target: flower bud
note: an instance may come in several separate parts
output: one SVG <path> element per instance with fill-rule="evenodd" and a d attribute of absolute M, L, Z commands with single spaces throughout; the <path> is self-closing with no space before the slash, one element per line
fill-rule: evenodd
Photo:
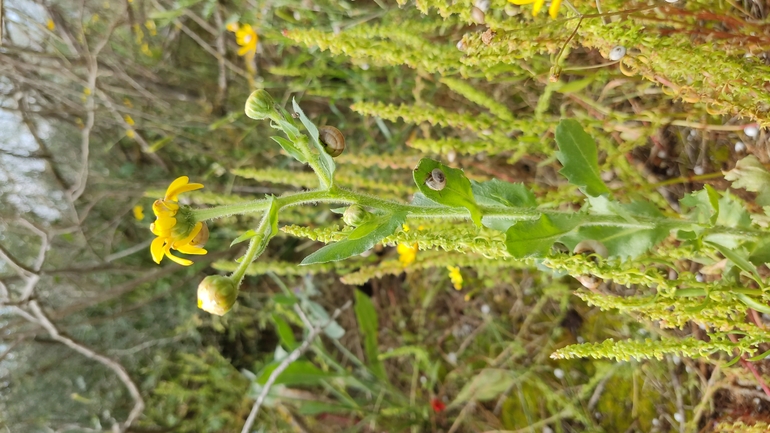
<path fill-rule="evenodd" d="M 249 117 L 256 120 L 261 120 L 269 117 L 275 109 L 275 103 L 273 99 L 267 91 L 261 89 L 253 92 L 251 94 L 247 100 L 245 106 L 245 114 Z"/>
<path fill-rule="evenodd" d="M 355 227 L 360 225 L 367 221 L 372 215 L 362 207 L 358 205 L 354 204 L 349 207 L 343 214 L 343 220 L 347 225 Z"/>
<path fill-rule="evenodd" d="M 207 277 L 199 284 L 197 294 L 199 308 L 209 313 L 221 316 L 227 313 L 232 307 L 237 299 L 238 289 L 235 284 L 230 278 L 217 275 Z"/>

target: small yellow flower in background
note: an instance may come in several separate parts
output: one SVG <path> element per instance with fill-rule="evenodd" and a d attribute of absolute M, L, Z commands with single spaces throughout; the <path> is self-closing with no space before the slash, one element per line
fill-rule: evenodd
<path fill-rule="evenodd" d="M 258 40 L 258 36 L 250 24 L 245 24 L 240 26 L 235 33 L 237 44 L 241 47 L 237 53 L 240 56 L 252 56 L 256 54 Z"/>
<path fill-rule="evenodd" d="M 149 47 L 148 43 L 143 43 L 140 49 L 143 54 L 149 57 L 152 57 L 153 54 Z"/>
<path fill-rule="evenodd" d="M 203 188 L 202 184 L 189 182 L 188 176 L 181 176 L 172 182 L 168 188 L 164 198 L 156 200 L 152 206 L 156 219 L 149 229 L 158 237 L 152 241 L 150 248 L 153 259 L 158 265 L 165 256 L 183 266 L 192 265 L 192 261 L 171 255 L 171 248 L 185 254 L 202 255 L 208 252 L 201 247 L 208 238 L 208 229 L 204 223 L 196 222 L 191 228 L 182 222 L 178 224 L 177 215 L 180 209 L 178 202 L 179 194 Z"/>
<path fill-rule="evenodd" d="M 134 137 L 135 139 L 136 134 L 134 130 L 130 129 L 128 131 L 127 129 L 125 133 L 126 137 L 133 139 Z"/>
<path fill-rule="evenodd" d="M 402 230 L 405 232 L 409 232 L 410 228 L 408 224 L 407 223 L 403 223 L 405 224 L 402 224 Z"/>
<path fill-rule="evenodd" d="M 533 4 L 533 8 L 532 15 L 537 16 L 544 5 L 546 0 L 507 0 L 511 3 L 518 5 L 524 5 Z M 562 0 L 552 0 L 549 9 L 549 14 L 552 19 L 556 19 L 560 6 Z"/>
<path fill-rule="evenodd" d="M 133 208 L 133 212 L 134 218 L 138 221 L 142 221 L 145 217 L 144 213 L 144 209 L 142 205 L 135 205 Z"/>
<path fill-rule="evenodd" d="M 91 95 L 91 89 L 89 87 L 85 87 L 83 90 L 83 95 L 87 96 Z"/>
<path fill-rule="evenodd" d="M 46 27 L 51 31 L 53 31 L 55 28 L 55 24 L 53 20 L 52 19 L 48 19 L 46 23 Z"/>
<path fill-rule="evenodd" d="M 148 20 L 145 22 L 145 26 L 148 30 L 151 36 L 156 36 L 157 34 L 157 30 L 155 24 L 153 20 Z"/>
<path fill-rule="evenodd" d="M 130 115 L 125 115 L 124 118 L 125 121 L 128 125 L 133 126 L 136 124 Z"/>
<path fill-rule="evenodd" d="M 449 277 L 453 285 L 456 290 L 461 290 L 463 286 L 463 278 L 461 273 L 459 267 L 447 266 L 447 270 L 449 271 Z"/>
<path fill-rule="evenodd" d="M 402 243 L 397 245 L 397 250 L 399 257 L 399 261 L 403 267 L 407 267 L 416 260 L 416 256 L 418 249 L 418 245 L 419 244 L 415 243 L 411 245 Z"/>
<path fill-rule="evenodd" d="M 124 106 L 128 107 L 129 108 L 133 108 L 133 105 L 130 99 L 126 98 L 124 98 L 123 101 Z"/>

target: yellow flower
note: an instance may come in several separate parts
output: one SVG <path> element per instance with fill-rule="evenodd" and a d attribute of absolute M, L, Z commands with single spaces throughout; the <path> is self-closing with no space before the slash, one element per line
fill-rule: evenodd
<path fill-rule="evenodd" d="M 128 125 L 133 126 L 136 124 L 130 115 L 125 115 L 124 118 L 125 121 Z"/>
<path fill-rule="evenodd" d="M 238 31 L 240 27 L 240 25 L 236 22 L 231 22 L 226 25 L 226 29 L 229 31 L 234 33 Z"/>
<path fill-rule="evenodd" d="M 171 248 L 185 254 L 202 255 L 208 252 L 201 247 L 208 238 L 208 228 L 201 222 L 196 222 L 191 228 L 189 223 L 178 221 L 177 215 L 180 210 L 178 202 L 178 194 L 203 188 L 202 184 L 189 182 L 188 176 L 181 176 L 172 182 L 168 188 L 164 198 L 154 201 L 152 208 L 157 220 L 150 226 L 151 230 L 157 237 L 152 243 L 150 247 L 153 260 L 159 264 L 164 256 L 183 266 L 192 265 L 192 261 L 171 255 Z"/>
<path fill-rule="evenodd" d="M 51 31 L 53 31 L 55 28 L 55 24 L 53 20 L 52 19 L 48 19 L 46 23 L 47 28 Z"/>
<path fill-rule="evenodd" d="M 399 257 L 399 261 L 403 267 L 406 267 L 412 263 L 416 260 L 416 256 L 418 249 L 418 245 L 419 244 L 415 243 L 411 245 L 402 243 L 397 245 L 397 250 Z"/>
<path fill-rule="evenodd" d="M 410 230 L 410 226 L 406 223 L 404 223 L 403 225 L 402 223 L 402 228 L 404 232 L 408 232 Z"/>
<path fill-rule="evenodd" d="M 142 205 L 135 205 L 133 208 L 133 212 L 134 218 L 138 221 L 142 221 L 145 217 L 144 213 L 144 209 Z"/>
<path fill-rule="evenodd" d="M 134 130 L 130 129 L 127 129 L 125 133 L 126 137 L 131 138 L 131 139 L 135 138 L 136 134 Z"/>
<path fill-rule="evenodd" d="M 545 0 L 507 0 L 511 3 L 518 5 L 524 5 L 533 4 L 533 16 L 537 16 L 540 11 L 544 5 Z M 549 7 L 549 14 L 551 18 L 556 19 L 560 5 L 562 0 L 552 0 L 552 1 Z"/>
<path fill-rule="evenodd" d="M 241 47 L 237 53 L 240 56 L 245 56 L 247 55 L 252 56 L 256 54 L 258 40 L 258 36 L 250 24 L 246 24 L 240 27 L 236 32 L 235 31 L 237 44 Z"/>
<path fill-rule="evenodd" d="M 449 271 L 449 277 L 453 285 L 456 290 L 461 290 L 463 286 L 463 278 L 461 273 L 459 267 L 447 266 L 447 270 Z"/>

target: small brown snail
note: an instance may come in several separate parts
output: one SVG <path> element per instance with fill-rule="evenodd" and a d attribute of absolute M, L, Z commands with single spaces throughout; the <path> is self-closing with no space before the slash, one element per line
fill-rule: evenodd
<path fill-rule="evenodd" d="M 608 250 L 605 245 L 598 241 L 588 239 L 590 240 L 584 240 L 578 243 L 575 247 L 573 251 L 574 254 L 595 254 L 601 257 L 606 259 L 608 256 Z"/>
<path fill-rule="evenodd" d="M 340 130 L 332 126 L 323 126 L 319 128 L 319 139 L 325 150 L 330 156 L 335 157 L 339 156 L 345 150 L 345 139 Z"/>
<path fill-rule="evenodd" d="M 446 185 L 446 179 L 445 175 L 441 169 L 435 167 L 431 172 L 426 179 L 425 183 L 430 189 L 434 190 L 439 191 L 443 190 Z"/>

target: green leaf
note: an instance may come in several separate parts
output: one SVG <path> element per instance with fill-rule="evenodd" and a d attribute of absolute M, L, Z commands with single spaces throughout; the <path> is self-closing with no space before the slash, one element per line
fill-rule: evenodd
<path fill-rule="evenodd" d="M 338 413 L 350 413 L 359 409 L 356 407 L 338 404 L 315 401 L 302 400 L 302 403 L 298 405 L 297 410 L 300 415 L 307 416 L 311 416 L 323 414 Z"/>
<path fill-rule="evenodd" d="M 289 324 L 281 317 L 277 313 L 273 313 L 271 317 L 276 327 L 276 331 L 279 337 L 280 342 L 290 351 L 296 348 L 298 344 L 295 337 L 293 332 Z"/>
<path fill-rule="evenodd" d="M 435 202 L 446 206 L 455 207 L 463 207 L 469 210 L 472 221 L 478 226 L 481 226 L 481 222 L 482 214 L 475 200 L 470 181 L 465 176 L 462 170 L 449 167 L 429 158 L 423 158 L 413 172 L 413 178 L 420 192 L 429 199 Z M 439 191 L 433 190 L 426 185 L 426 181 L 436 167 L 444 173 L 446 180 L 446 186 Z"/>
<path fill-rule="evenodd" d="M 315 384 L 322 380 L 334 377 L 334 375 L 321 370 L 309 361 L 305 360 L 297 360 L 289 365 L 278 377 L 274 384 L 299 385 L 308 385 Z M 278 366 L 281 362 L 273 362 L 265 367 L 261 372 L 256 381 L 259 385 L 264 385 L 267 381 L 271 374 Z"/>
<path fill-rule="evenodd" d="M 733 293 L 737 298 L 748 307 L 753 309 L 761 313 L 770 314 L 770 307 L 765 303 L 761 303 L 757 301 L 753 298 L 745 294 L 741 293 Z"/>
<path fill-rule="evenodd" d="M 324 171 L 326 177 L 331 183 L 325 187 L 330 187 L 333 182 L 333 176 L 336 167 L 333 159 L 325 150 L 319 139 L 319 132 L 317 128 L 306 116 L 294 98 L 292 101 L 294 111 L 299 115 L 300 120 L 308 132 L 311 140 L 311 144 L 314 146 L 318 153 L 318 160 L 320 168 Z"/>
<path fill-rule="evenodd" d="M 342 260 L 355 255 L 361 254 L 369 249 L 386 237 L 392 234 L 402 225 L 406 218 L 406 212 L 399 212 L 378 218 L 380 225 L 370 232 L 360 238 L 354 239 L 347 239 L 331 244 L 325 246 L 305 258 L 300 264 L 304 265 Z"/>
<path fill-rule="evenodd" d="M 282 137 L 275 136 L 270 137 L 275 141 L 291 156 L 297 160 L 302 163 L 306 163 L 307 161 L 303 153 L 292 141 Z"/>
<path fill-rule="evenodd" d="M 521 221 L 517 222 L 507 230 L 505 242 L 507 250 L 514 258 L 537 257 L 542 257 L 546 255 L 553 244 L 565 235 L 573 230 L 583 221 L 579 214 L 573 215 L 556 215 L 550 216 L 543 214 L 536 220 Z"/>
<path fill-rule="evenodd" d="M 369 297 L 359 290 L 355 290 L 355 306 L 354 308 L 360 331 L 363 338 L 364 348 L 370 369 L 374 375 L 382 380 L 387 379 L 384 367 L 379 357 L 378 342 L 378 317 L 377 312 Z"/>
<path fill-rule="evenodd" d="M 236 244 L 240 243 L 244 241 L 249 240 L 257 235 L 257 233 L 253 230 L 248 230 L 242 234 L 232 241 L 230 245 L 231 247 Z"/>
<path fill-rule="evenodd" d="M 762 277 L 760 276 L 756 267 L 749 261 L 747 252 L 742 248 L 738 249 L 725 246 L 716 242 L 710 241 L 706 241 L 705 243 L 715 248 L 726 258 L 732 262 L 741 269 L 750 274 L 755 281 L 761 285 L 764 284 Z"/>
<path fill-rule="evenodd" d="M 451 407 L 457 406 L 468 401 L 486 401 L 494 399 L 514 385 L 517 380 L 517 376 L 514 372 L 509 370 L 488 368 L 483 370 L 464 386 L 450 406 Z"/>
<path fill-rule="evenodd" d="M 495 179 L 493 180 L 482 182 L 471 181 L 473 195 L 476 201 L 479 205 L 486 206 L 527 207 L 536 207 L 537 205 L 534 194 L 521 183 L 511 183 Z"/>
<path fill-rule="evenodd" d="M 731 227 L 742 228 L 750 228 L 752 223 L 751 221 L 751 217 L 747 211 L 745 205 L 739 202 L 730 194 L 725 192 L 719 200 L 719 214 L 715 224 Z"/>
<path fill-rule="evenodd" d="M 749 259 L 752 263 L 758 266 L 766 263 L 770 263 L 770 239 L 761 241 L 752 249 Z"/>
<path fill-rule="evenodd" d="M 572 250 L 580 241 L 589 239 L 601 242 L 606 248 L 610 258 L 635 258 L 645 253 L 651 248 L 668 237 L 670 233 L 670 227 L 661 225 L 651 229 L 639 227 L 602 225 L 604 226 L 590 226 L 580 227 L 577 231 L 565 236 L 560 240 Z"/>
<path fill-rule="evenodd" d="M 717 192 L 713 188 L 705 189 L 687 195 L 680 200 L 680 205 L 686 209 L 691 209 L 689 212 L 690 216 L 696 221 L 703 223 L 707 222 L 712 225 L 716 222 L 719 214 L 719 205 L 718 196 L 715 200 L 713 195 Z"/>
<path fill-rule="evenodd" d="M 556 155 L 564 168 L 559 172 L 566 177 L 570 183 L 579 187 L 587 196 L 597 196 L 610 193 L 610 191 L 601 179 L 599 169 L 596 142 L 586 133 L 578 122 L 572 119 L 562 119 L 556 129 L 555 137 L 559 150 Z"/>
<path fill-rule="evenodd" d="M 754 155 L 750 155 L 737 162 L 735 168 L 725 174 L 725 179 L 732 182 L 732 188 L 743 188 L 752 192 L 762 192 L 767 191 L 770 186 L 770 173 L 758 159 Z"/>

